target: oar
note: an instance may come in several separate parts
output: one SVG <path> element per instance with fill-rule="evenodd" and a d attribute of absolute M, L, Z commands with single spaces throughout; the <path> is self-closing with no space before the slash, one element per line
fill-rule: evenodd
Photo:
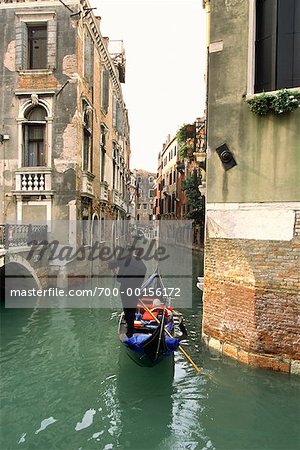
<path fill-rule="evenodd" d="M 192 365 L 197 372 L 201 374 L 210 378 L 210 376 L 204 372 L 199 368 L 188 354 L 181 345 L 179 345 L 179 349 L 187 359 Z M 146 311 L 150 314 L 157 323 L 160 323 L 156 316 L 155 316 L 152 312 L 144 303 L 140 298 L 139 300 L 140 304 L 144 307 Z M 164 329 L 166 333 L 169 337 L 173 338 L 173 337 L 165 327 Z"/>
<path fill-rule="evenodd" d="M 162 335 L 164 329 L 163 325 L 165 316 L 165 310 L 164 308 L 162 318 L 160 323 L 161 327 L 160 325 L 159 339 L 158 343 L 157 348 L 155 359 L 156 360 L 158 356 L 159 350 L 160 345 L 162 337 L 163 333 Z"/>

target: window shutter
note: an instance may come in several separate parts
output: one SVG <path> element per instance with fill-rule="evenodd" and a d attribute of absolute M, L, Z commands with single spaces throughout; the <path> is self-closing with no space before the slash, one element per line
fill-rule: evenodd
<path fill-rule="evenodd" d="M 25 22 L 19 21 L 16 24 L 16 69 L 19 70 L 23 70 L 27 68 L 27 42 L 28 38 L 27 33 L 27 27 Z"/>
<path fill-rule="evenodd" d="M 94 51 L 94 47 L 92 39 L 88 31 L 85 35 L 84 48 L 84 75 L 86 79 L 90 84 L 92 87 L 93 85 L 93 81 Z"/>
<path fill-rule="evenodd" d="M 123 119 L 122 108 L 119 102 L 117 102 L 116 116 L 116 120 L 117 124 L 116 123 L 117 129 L 117 131 L 120 133 L 118 134 L 123 134 Z"/>
<path fill-rule="evenodd" d="M 118 104 L 114 95 L 113 96 L 113 101 L 112 118 L 112 124 L 115 129 L 117 125 L 117 106 Z"/>
<path fill-rule="evenodd" d="M 295 0 L 294 21 L 294 57 L 293 78 L 293 86 L 296 87 L 300 87 L 300 1 Z"/>
<path fill-rule="evenodd" d="M 47 22 L 47 32 L 48 36 L 47 43 L 48 48 L 47 59 L 47 63 L 49 68 L 51 69 L 55 69 L 56 67 L 56 62 L 57 54 L 56 56 L 57 42 L 57 24 L 56 19 L 52 19 Z"/>
<path fill-rule="evenodd" d="M 22 145 L 23 149 L 22 160 L 22 167 L 25 167 L 29 166 L 29 158 L 28 139 L 28 125 L 23 125 L 23 141 Z"/>
<path fill-rule="evenodd" d="M 278 44 L 277 67 L 277 89 L 293 87 L 300 87 L 300 0 L 278 0 Z"/>
<path fill-rule="evenodd" d="M 277 0 L 256 0 L 256 31 L 255 54 L 255 92 L 270 91 L 275 89 L 276 75 L 276 38 L 277 16 Z"/>
<path fill-rule="evenodd" d="M 106 70 L 103 71 L 102 94 L 102 109 L 106 112 L 108 111 L 109 101 L 109 72 Z"/>

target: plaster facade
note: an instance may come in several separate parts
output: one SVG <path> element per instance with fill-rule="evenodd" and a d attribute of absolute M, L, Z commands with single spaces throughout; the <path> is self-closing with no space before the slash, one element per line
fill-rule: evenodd
<path fill-rule="evenodd" d="M 239 359 L 247 363 L 279 370 L 290 371 L 295 361 L 299 360 L 300 341 L 297 329 L 299 317 L 299 256 L 300 246 L 298 228 L 300 205 L 299 201 L 300 183 L 299 132 L 300 110 L 276 116 L 271 112 L 264 116 L 259 116 L 250 111 L 246 100 L 254 95 L 255 53 L 255 20 L 256 2 L 252 0 L 233 2 L 212 0 L 203 2 L 207 11 L 209 35 L 208 45 L 208 111 L 207 211 L 205 263 L 203 335 L 209 345 L 217 339 L 223 349 L 226 343 L 236 348 L 227 355 L 238 358 L 238 351 L 245 351 L 253 356 Z M 231 169 L 225 170 L 216 149 L 225 142 L 237 163 Z M 274 364 L 278 360 L 285 361 L 286 365 Z"/>
<path fill-rule="evenodd" d="M 1 134 L 8 136 L 0 146 L 0 183 L 3 188 L 0 192 L 0 223 L 30 221 L 47 221 L 53 229 L 57 220 L 82 221 L 82 230 L 73 231 L 70 236 L 78 236 L 78 241 L 73 239 L 72 244 L 88 244 L 92 241 L 93 225 L 98 219 L 102 225 L 102 219 L 126 219 L 128 214 L 129 194 L 128 190 L 129 180 L 130 144 L 128 114 L 123 98 L 121 83 L 125 81 L 125 61 L 122 43 L 114 43 L 114 60 L 110 54 L 111 42 L 100 34 L 100 18 L 96 18 L 87 0 L 73 0 L 62 3 L 56 0 L 22 1 L 2 1 L 0 5 L 1 14 L 0 23 L 2 31 L 0 55 L 4 65 L 1 77 Z M 32 56 L 30 33 L 37 33 L 40 29 L 46 33 L 46 59 L 41 54 Z M 37 136 L 40 129 L 40 143 L 36 145 L 37 137 L 33 137 L 29 143 L 24 136 L 29 128 L 29 134 L 34 127 Z M 37 64 L 44 59 L 44 66 L 32 67 L 31 58 L 40 58 Z M 33 40 L 35 47 L 42 46 L 41 41 Z M 33 120 L 34 114 L 40 114 L 39 121 Z M 39 160 L 33 153 L 38 151 Z"/>

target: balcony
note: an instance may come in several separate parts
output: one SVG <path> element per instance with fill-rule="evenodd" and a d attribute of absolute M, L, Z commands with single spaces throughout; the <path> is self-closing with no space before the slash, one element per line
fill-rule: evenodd
<path fill-rule="evenodd" d="M 162 193 L 167 196 L 168 195 L 170 195 L 170 191 L 169 186 L 164 186 L 162 190 Z"/>
<path fill-rule="evenodd" d="M 125 211 L 127 212 L 128 210 L 128 206 L 126 201 L 122 199 L 120 199 L 120 208 Z"/>
<path fill-rule="evenodd" d="M 112 205 L 127 212 L 128 210 L 128 206 L 126 201 L 122 198 L 122 194 L 118 191 L 114 189 L 112 191 Z"/>
<path fill-rule="evenodd" d="M 120 206 L 120 202 L 121 200 L 119 191 L 118 191 L 115 189 L 113 189 L 112 192 L 112 205 L 115 206 L 119 207 Z"/>
<path fill-rule="evenodd" d="M 82 174 L 82 194 L 89 196 L 93 196 L 94 194 L 94 184 L 93 182 L 95 177 L 96 176 L 91 173 L 87 171 L 83 171 Z"/>
<path fill-rule="evenodd" d="M 104 181 L 102 182 L 100 182 L 100 201 L 103 202 L 108 202 L 108 183 Z"/>
<path fill-rule="evenodd" d="M 19 169 L 15 171 L 16 178 L 15 193 L 20 194 L 40 195 L 51 194 L 52 183 L 51 170 L 52 169 L 40 167 L 30 167 L 26 168 Z"/>

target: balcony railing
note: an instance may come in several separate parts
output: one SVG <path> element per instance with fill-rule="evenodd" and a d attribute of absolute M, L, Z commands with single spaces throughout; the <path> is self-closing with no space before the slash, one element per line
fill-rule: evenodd
<path fill-rule="evenodd" d="M 2 0 L 3 3 L 28 3 L 34 1 L 32 0 Z M 41 1 L 48 1 L 46 0 L 38 0 Z"/>
<path fill-rule="evenodd" d="M 47 192 L 51 191 L 51 169 L 47 168 L 24 168 L 16 171 L 16 191 L 20 193 L 29 193 L 34 195 L 38 195 L 42 192 Z"/>
<path fill-rule="evenodd" d="M 128 208 L 127 202 L 122 198 L 122 194 L 118 191 L 114 189 L 112 191 L 112 204 L 123 210 L 127 212 Z"/>
<path fill-rule="evenodd" d="M 19 224 L 2 224 L 0 227 L 0 246 L 5 248 L 18 247 L 25 247 L 29 245 L 36 244 L 47 240 L 47 225 Z"/>
<path fill-rule="evenodd" d="M 94 194 L 94 185 L 93 181 L 95 177 L 96 176 L 91 173 L 86 171 L 83 171 L 82 174 L 82 192 L 83 194 L 87 194 L 93 196 Z"/>
<path fill-rule="evenodd" d="M 120 199 L 120 208 L 121 208 L 125 211 L 127 212 L 128 208 L 128 206 L 125 200 L 124 199 Z"/>
<path fill-rule="evenodd" d="M 119 208 L 120 204 L 120 194 L 118 190 L 114 189 L 112 191 L 112 203 L 114 206 L 118 206 Z"/>
<path fill-rule="evenodd" d="M 100 182 L 100 201 L 104 202 L 108 202 L 108 183 L 106 182 Z"/>

